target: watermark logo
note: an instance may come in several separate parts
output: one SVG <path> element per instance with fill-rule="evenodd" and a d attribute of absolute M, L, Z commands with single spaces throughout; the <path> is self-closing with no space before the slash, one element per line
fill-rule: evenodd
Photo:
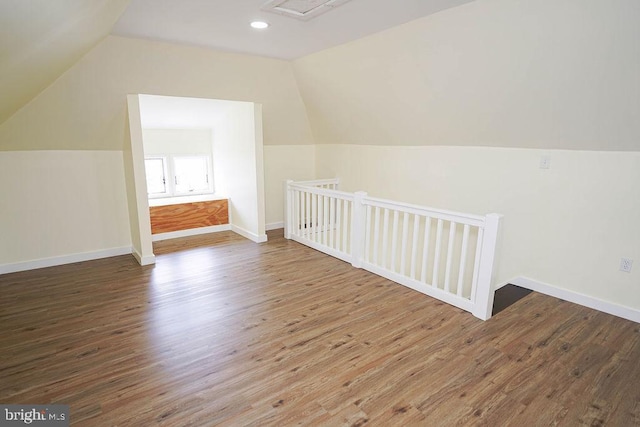
<path fill-rule="evenodd" d="M 69 405 L 4 405 L 0 404 L 0 427 L 5 427 L 32 425 L 39 427 L 69 427 Z"/>

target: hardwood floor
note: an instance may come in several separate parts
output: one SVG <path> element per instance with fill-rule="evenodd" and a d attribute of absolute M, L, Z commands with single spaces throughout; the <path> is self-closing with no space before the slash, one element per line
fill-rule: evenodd
<path fill-rule="evenodd" d="M 640 426 L 640 328 L 638 324 L 532 292 L 485 323 L 460 310 L 283 238 L 280 231 L 269 235 L 269 243 L 258 245 L 228 232 L 156 243 L 157 265 L 140 268 L 130 256 L 125 256 L 0 276 L 0 403 L 70 404 L 72 426 L 207 426 L 370 425 L 374 426 L 507 425 L 536 426 L 561 425 Z"/>

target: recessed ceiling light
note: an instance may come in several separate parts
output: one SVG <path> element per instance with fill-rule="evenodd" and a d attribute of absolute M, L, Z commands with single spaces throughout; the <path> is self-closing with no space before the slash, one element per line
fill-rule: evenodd
<path fill-rule="evenodd" d="M 269 25 L 268 23 L 261 21 L 254 21 L 250 24 L 252 28 L 259 29 L 264 29 L 268 27 Z"/>

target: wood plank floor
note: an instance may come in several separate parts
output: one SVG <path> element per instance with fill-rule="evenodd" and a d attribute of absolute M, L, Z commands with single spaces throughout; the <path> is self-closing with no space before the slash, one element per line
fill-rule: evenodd
<path fill-rule="evenodd" d="M 70 404 L 72 425 L 85 426 L 246 426 L 326 425 L 331 426 L 549 425 L 640 426 L 640 329 L 638 324 L 532 292 L 485 323 L 460 310 L 282 238 L 281 233 L 270 233 L 268 243 L 257 245 L 229 232 L 161 242 L 156 245 L 157 265 L 140 268 L 130 256 L 125 256 L 0 276 L 0 403 Z"/>

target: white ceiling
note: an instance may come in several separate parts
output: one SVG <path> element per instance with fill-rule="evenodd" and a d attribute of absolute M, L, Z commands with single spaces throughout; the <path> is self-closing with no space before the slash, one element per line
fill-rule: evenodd
<path fill-rule="evenodd" d="M 217 49 L 285 59 L 293 59 L 360 38 L 439 11 L 473 1 L 469 0 L 352 0 L 306 22 L 272 13 L 261 9 L 268 0 L 131 0 L 130 5 L 113 27 L 112 34 L 182 43 Z M 254 30 L 248 24 L 255 20 L 263 20 L 271 25 L 265 30 Z"/>

